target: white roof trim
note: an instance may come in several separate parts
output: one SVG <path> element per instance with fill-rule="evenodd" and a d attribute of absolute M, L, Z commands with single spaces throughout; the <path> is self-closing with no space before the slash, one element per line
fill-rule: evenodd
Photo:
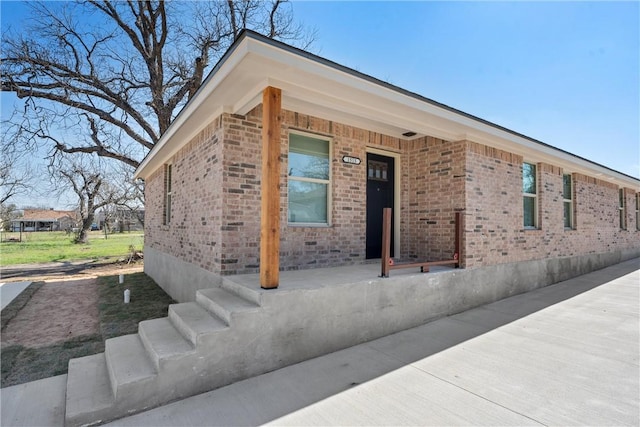
<path fill-rule="evenodd" d="M 393 86 L 324 59 L 250 32 L 245 32 L 210 73 L 195 96 L 190 100 L 136 171 L 136 177 L 146 178 L 157 169 L 223 112 L 245 115 L 262 102 L 262 92 L 265 87 L 272 86 L 282 89 L 283 108 L 401 138 L 403 132 L 412 131 L 418 133 L 413 139 L 428 135 L 448 140 L 469 140 L 498 148 L 521 155 L 530 161 L 549 163 L 563 168 L 568 172 L 579 172 L 640 190 L 640 180 L 522 135 Z"/>

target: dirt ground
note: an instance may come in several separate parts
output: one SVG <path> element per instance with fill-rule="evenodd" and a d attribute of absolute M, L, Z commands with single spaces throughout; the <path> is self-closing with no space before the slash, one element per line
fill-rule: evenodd
<path fill-rule="evenodd" d="M 66 262 L 56 262 L 40 264 L 28 264 L 3 267 L 0 270 L 0 281 L 5 282 L 28 281 L 33 281 L 66 280 L 84 278 L 94 278 L 98 276 L 125 274 L 142 271 L 143 267 L 142 261 L 136 261 L 131 263 L 119 262 L 107 262 L 103 261 L 95 262 L 91 260 L 86 261 Z"/>
<path fill-rule="evenodd" d="M 4 344 L 11 345 L 17 344 L 31 348 L 47 346 L 73 338 L 82 336 L 95 334 L 99 332 L 98 312 L 97 306 L 98 296 L 98 288 L 95 283 L 96 279 L 75 279 L 77 280 L 53 281 L 47 282 L 38 290 L 24 307 L 11 321 L 2 333 L 2 340 Z"/>
<path fill-rule="evenodd" d="M 39 273 L 33 276 L 26 275 L 20 277 L 19 281 L 44 281 L 45 283 L 39 290 L 35 292 L 29 301 L 10 322 L 2 333 L 2 345 L 19 345 L 30 348 L 43 347 L 66 341 L 72 338 L 85 336 L 99 333 L 99 327 L 97 303 L 98 299 L 98 288 L 96 284 L 96 277 L 132 273 L 142 271 L 142 265 L 124 266 L 116 264 L 85 269 L 62 277 L 57 273 Z"/>

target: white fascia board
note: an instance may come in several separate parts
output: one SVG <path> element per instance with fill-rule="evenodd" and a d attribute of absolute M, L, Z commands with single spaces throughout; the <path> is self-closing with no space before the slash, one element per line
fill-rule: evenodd
<path fill-rule="evenodd" d="M 188 133 L 176 136 L 176 132 L 173 136 L 181 140 L 177 143 L 168 143 L 169 139 L 161 139 L 156 145 L 163 143 L 154 150 L 153 155 L 148 155 L 135 172 L 134 178 L 140 178 L 145 179 L 170 159 L 183 147 L 207 126 L 211 123 L 211 120 L 201 120 L 194 123 L 198 125 L 188 129 Z M 232 111 L 229 107 L 223 105 L 209 111 L 208 115 L 211 119 L 218 117 L 224 113 Z"/>
<path fill-rule="evenodd" d="M 269 45 L 262 42 L 255 42 L 250 48 L 252 55 L 260 55 L 266 58 L 265 72 L 276 72 L 271 69 L 277 69 L 277 76 L 273 80 L 273 85 L 283 89 L 283 104 L 301 106 L 305 100 L 309 105 L 306 111 L 324 111 L 327 118 L 327 111 L 335 110 L 334 116 L 344 113 L 353 117 L 362 117 L 357 121 L 369 127 L 374 126 L 383 131 L 387 129 L 398 129 L 389 136 L 401 137 L 402 133 L 409 131 L 446 139 L 460 139 L 460 136 L 473 130 L 481 130 L 477 127 L 482 124 L 470 118 L 361 78 L 301 56 Z M 314 109 L 313 103 L 320 107 Z M 292 101 L 295 97 L 300 101 Z"/>
<path fill-rule="evenodd" d="M 580 172 L 591 176 L 601 174 L 608 180 L 618 184 L 638 189 L 640 184 L 637 179 L 592 162 L 546 144 L 538 142 L 501 127 L 471 116 L 426 101 L 410 95 L 317 62 L 305 57 L 258 42 L 252 45 L 252 52 L 265 55 L 269 58 L 295 70 L 298 82 L 304 81 L 313 82 L 313 90 L 290 82 L 275 83 L 288 89 L 292 98 L 296 97 L 311 104 L 316 104 L 326 111 L 335 110 L 334 116 L 338 116 L 341 112 L 353 117 L 362 117 L 359 122 L 371 129 L 371 123 L 379 122 L 377 128 L 383 131 L 390 128 L 401 129 L 451 140 L 459 140 L 464 135 L 468 135 L 469 139 L 519 154 L 532 161 L 542 161 L 562 167 L 573 172 Z M 303 106 L 302 102 L 289 101 L 291 105 Z"/>
<path fill-rule="evenodd" d="M 269 85 L 283 89 L 283 108 L 332 120 L 399 137 L 407 130 L 448 140 L 467 139 L 522 155 L 533 161 L 537 159 L 592 175 L 599 173 L 636 188 L 638 184 L 637 180 L 518 134 L 501 127 L 452 109 L 398 88 L 388 87 L 382 82 L 318 60 L 314 55 L 307 57 L 295 51 L 288 50 L 251 37 L 245 37 L 215 72 L 209 75 L 196 95 L 187 105 L 136 172 L 136 177 L 144 177 L 158 167 L 209 123 L 201 118 L 203 105 L 220 86 L 227 99 L 216 99 L 216 111 L 246 114 L 262 102 L 262 90 Z M 175 137 L 180 137 L 170 150 L 164 150 L 165 145 Z M 225 81 L 233 72 L 239 75 Z"/>
<path fill-rule="evenodd" d="M 379 111 L 384 111 L 385 116 L 389 111 L 389 103 L 404 107 L 409 111 L 424 113 L 462 124 L 472 124 L 472 120 L 459 114 L 381 85 L 354 75 L 288 51 L 267 44 L 259 41 L 254 41 L 250 47 L 250 51 L 280 65 L 279 74 L 272 76 L 277 79 L 287 75 L 287 71 L 293 71 L 289 80 L 300 87 L 306 82 L 309 87 L 312 83 L 315 91 L 326 93 L 334 93 L 346 100 L 352 100 L 361 99 L 360 104 L 370 107 L 376 106 Z"/>

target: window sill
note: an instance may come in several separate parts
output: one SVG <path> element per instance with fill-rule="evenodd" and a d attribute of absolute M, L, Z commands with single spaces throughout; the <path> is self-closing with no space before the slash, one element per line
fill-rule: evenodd
<path fill-rule="evenodd" d="M 307 223 L 287 223 L 288 228 L 289 227 L 308 228 L 331 228 L 331 224 Z"/>

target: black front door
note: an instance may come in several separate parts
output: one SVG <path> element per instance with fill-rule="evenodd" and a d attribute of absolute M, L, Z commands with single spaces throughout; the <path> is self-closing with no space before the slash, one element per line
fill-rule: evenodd
<path fill-rule="evenodd" d="M 366 259 L 381 258 L 382 244 L 382 228 L 383 208 L 388 207 L 393 208 L 394 196 L 394 158 L 371 153 L 367 153 L 367 185 L 366 230 Z M 391 248 L 390 254 L 394 257 L 394 252 L 393 215 L 392 217 Z"/>

